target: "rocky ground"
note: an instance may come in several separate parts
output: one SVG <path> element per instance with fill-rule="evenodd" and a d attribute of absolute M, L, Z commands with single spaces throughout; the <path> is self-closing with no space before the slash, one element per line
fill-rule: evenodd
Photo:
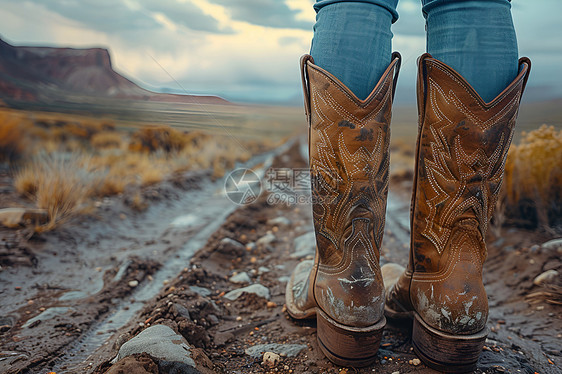
<path fill-rule="evenodd" d="M 1 278 L 0 371 L 8 373 L 128 373 L 327 373 L 368 372 L 395 373 L 434 372 L 421 364 L 413 352 L 410 340 L 410 325 L 389 323 L 384 333 L 378 360 L 370 367 L 358 370 L 337 367 L 324 358 L 317 345 L 315 322 L 296 322 L 287 315 L 284 305 L 285 286 L 292 269 L 302 260 L 313 256 L 314 246 L 310 205 L 271 203 L 271 195 L 264 194 L 254 203 L 215 215 L 213 224 L 170 227 L 158 222 L 166 222 L 185 207 L 180 193 L 187 188 L 169 185 L 157 191 L 160 196 L 168 190 L 168 197 L 160 198 L 148 212 L 135 215 L 122 203 L 111 204 L 88 222 L 89 230 L 79 226 L 42 238 L 29 237 L 24 231 L 0 231 L 4 235 Z M 485 266 L 485 281 L 490 301 L 490 333 L 478 365 L 478 373 L 562 373 L 562 314 L 561 303 L 562 241 L 547 234 L 504 228 L 500 236 L 489 238 L 489 256 Z M 407 262 L 410 181 L 406 172 L 392 180 L 381 262 Z M 52 271 L 67 271 L 70 283 L 82 272 L 89 274 L 94 285 L 72 292 L 68 285 L 47 281 L 59 278 L 46 274 L 45 266 L 66 266 Z M 274 158 L 272 167 L 306 167 L 298 144 Z M 180 254 L 186 243 L 198 243 L 206 229 L 210 236 L 201 242 L 193 256 Z M 99 263 L 94 251 L 112 245 L 114 253 Z M 177 257 L 181 265 L 175 273 L 169 270 L 169 262 Z M 83 241 L 90 243 L 89 252 L 78 253 L 72 248 L 81 247 Z M 139 289 L 155 289 L 150 297 L 143 296 Z M 52 262 L 49 258 L 63 256 L 66 261 Z M 122 213 L 126 219 L 107 220 Z M 128 245 L 136 246 L 134 251 L 121 249 Z"/>

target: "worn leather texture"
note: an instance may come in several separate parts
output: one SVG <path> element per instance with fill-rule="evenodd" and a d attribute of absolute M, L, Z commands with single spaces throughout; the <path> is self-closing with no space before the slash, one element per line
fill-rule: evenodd
<path fill-rule="evenodd" d="M 302 312 L 314 305 L 321 308 L 327 315 L 340 324 L 357 327 L 371 326 L 383 318 L 384 300 L 384 289 L 379 265 L 380 247 L 383 236 L 388 185 L 390 128 L 391 110 L 395 81 L 399 69 L 400 57 L 396 54 L 375 88 L 365 100 L 360 100 L 334 76 L 314 64 L 311 56 L 305 56 L 302 64 L 305 87 L 305 100 L 310 128 L 309 139 L 310 162 L 314 225 L 316 234 L 317 250 L 314 267 L 311 262 L 308 266 L 312 270 L 308 277 L 294 275 L 293 301 Z"/>
<path fill-rule="evenodd" d="M 387 296 L 388 306 L 396 311 L 415 310 L 426 323 L 432 327 L 450 334 L 472 334 L 484 329 L 488 314 L 488 303 L 482 280 L 482 268 L 487 255 L 485 240 L 488 225 L 494 209 L 502 181 L 506 157 L 511 141 L 520 102 L 530 69 L 530 62 L 527 58 L 520 59 L 520 72 L 514 81 L 491 102 L 486 103 L 458 73 L 444 63 L 426 54 L 419 58 L 418 91 L 419 130 L 416 157 L 416 167 L 411 210 L 411 225 L 412 229 L 410 259 L 408 268 Z"/>

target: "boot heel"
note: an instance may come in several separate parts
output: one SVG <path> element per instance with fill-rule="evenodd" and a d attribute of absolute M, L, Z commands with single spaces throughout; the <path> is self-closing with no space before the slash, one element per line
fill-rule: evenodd
<path fill-rule="evenodd" d="M 381 342 L 383 329 L 386 323 L 384 316 L 377 324 L 363 328 L 346 326 L 335 321 L 318 308 L 317 317 L 317 335 L 320 348 L 329 360 L 341 366 L 361 367 L 368 366 L 376 360 L 377 352 Z"/>
<path fill-rule="evenodd" d="M 421 360 L 428 366 L 439 371 L 451 373 L 469 372 L 476 370 L 477 362 L 489 331 L 487 327 L 475 334 L 469 335 L 453 335 L 442 332 L 435 329 L 426 324 L 416 312 L 413 327 L 412 338 L 414 350 Z"/>

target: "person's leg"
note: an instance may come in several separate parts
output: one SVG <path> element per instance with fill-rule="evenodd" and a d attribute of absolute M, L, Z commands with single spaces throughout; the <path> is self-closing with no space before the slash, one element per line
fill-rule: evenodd
<path fill-rule="evenodd" d="M 507 0 L 423 0 L 423 12 L 426 19 L 427 31 L 427 52 L 437 59 L 442 61 L 453 68 L 467 80 L 486 102 L 492 101 L 515 78 L 518 72 L 518 47 L 510 9 L 512 4 Z"/>
<path fill-rule="evenodd" d="M 317 15 L 310 55 L 314 58 L 315 64 L 325 69 L 341 81 L 360 99 L 365 99 L 373 89 L 385 70 L 391 62 L 391 44 L 392 34 L 390 30 L 391 25 L 398 17 L 396 10 L 397 0 L 357 0 L 353 1 L 331 0 L 320 0 L 314 5 Z"/>

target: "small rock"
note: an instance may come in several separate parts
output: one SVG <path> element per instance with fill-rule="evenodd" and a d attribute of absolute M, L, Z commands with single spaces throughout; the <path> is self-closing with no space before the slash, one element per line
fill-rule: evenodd
<path fill-rule="evenodd" d="M 551 250 L 562 248 L 562 238 L 558 238 L 551 240 L 544 243 L 540 246 L 544 249 Z"/>
<path fill-rule="evenodd" d="M 251 278 L 249 276 L 246 272 L 242 272 L 237 274 L 236 274 L 229 278 L 229 281 L 236 284 L 246 283 L 250 283 L 251 282 Z"/>
<path fill-rule="evenodd" d="M 275 302 L 269 301 L 267 303 L 267 308 L 272 308 L 277 307 L 277 304 Z"/>
<path fill-rule="evenodd" d="M 256 244 L 259 246 L 265 246 L 275 241 L 276 239 L 275 235 L 271 233 L 269 233 L 267 234 L 256 241 Z"/>
<path fill-rule="evenodd" d="M 223 238 L 219 243 L 217 248 L 217 252 L 227 255 L 237 257 L 243 256 L 245 254 L 246 248 L 243 244 L 237 241 L 230 238 Z"/>
<path fill-rule="evenodd" d="M 540 248 L 540 246 L 535 244 L 536 245 L 532 245 L 529 249 L 530 251 L 534 253 L 538 251 Z"/>
<path fill-rule="evenodd" d="M 265 352 L 263 356 L 263 359 L 262 364 L 268 366 L 272 367 L 276 365 L 281 359 L 279 355 L 275 353 L 271 352 Z"/>
<path fill-rule="evenodd" d="M 132 280 L 128 282 L 128 285 L 133 288 L 138 286 L 139 282 L 136 280 Z"/>
<path fill-rule="evenodd" d="M 190 286 L 190 290 L 204 297 L 210 296 L 212 293 L 212 291 L 207 288 L 198 286 Z"/>
<path fill-rule="evenodd" d="M 196 362 L 191 358 L 191 348 L 187 343 L 183 336 L 176 334 L 170 327 L 163 325 L 154 325 L 144 330 L 136 336 L 125 343 L 120 347 L 117 359 L 118 361 L 128 356 L 139 353 L 147 353 L 151 356 L 159 360 L 158 364 L 172 365 L 179 372 L 192 372 Z"/>
<path fill-rule="evenodd" d="M 172 312 L 177 316 L 179 316 L 191 321 L 191 317 L 188 309 L 184 306 L 180 304 L 176 303 L 172 305 Z"/>
<path fill-rule="evenodd" d="M 413 358 L 415 359 L 410 360 L 410 364 L 413 364 L 411 365 L 417 366 L 421 364 L 421 361 L 417 358 Z"/>
<path fill-rule="evenodd" d="M 4 209 L 0 209 L 0 224 L 10 228 L 15 228 L 19 226 L 27 223 L 38 224 L 43 224 L 47 223 L 49 219 L 49 215 L 45 209 L 37 209 L 15 208 L 6 208 Z"/>
<path fill-rule="evenodd" d="M 263 352 L 271 352 L 279 355 L 285 357 L 294 357 L 298 355 L 301 351 L 307 348 L 307 346 L 303 344 L 284 344 L 270 343 L 268 344 L 260 344 L 252 346 L 246 349 L 245 352 L 248 355 L 255 358 L 259 358 Z"/>
<path fill-rule="evenodd" d="M 266 273 L 267 273 L 271 270 L 270 269 L 264 266 L 262 266 L 258 268 L 258 274 L 260 275 Z"/>
<path fill-rule="evenodd" d="M 533 281 L 535 285 L 539 286 L 545 283 L 549 283 L 556 279 L 559 275 L 558 271 L 554 270 L 548 270 L 537 276 Z"/>
<path fill-rule="evenodd" d="M 390 374 L 400 374 L 400 372 L 399 371 L 395 371 Z"/>
<path fill-rule="evenodd" d="M 286 226 L 291 225 L 291 221 L 287 218 L 282 216 L 280 216 L 275 218 L 267 220 L 267 224 L 273 226 Z"/>
<path fill-rule="evenodd" d="M 252 285 L 242 288 L 230 291 L 224 297 L 229 300 L 233 301 L 237 299 L 244 293 L 253 293 L 260 297 L 262 297 L 269 300 L 270 296 L 270 292 L 268 288 L 260 284 L 252 284 Z"/>
<path fill-rule="evenodd" d="M 290 279 L 290 277 L 288 276 L 282 276 L 278 278 L 278 281 L 281 283 L 287 283 Z"/>
<path fill-rule="evenodd" d="M 216 325 L 220 322 L 217 316 L 213 314 L 209 314 L 207 317 L 207 319 L 211 325 Z"/>
<path fill-rule="evenodd" d="M 290 256 L 291 258 L 298 259 L 306 257 L 310 255 L 314 255 L 316 246 L 316 242 L 315 233 L 312 231 L 295 238 L 293 243 L 295 250 Z"/>

